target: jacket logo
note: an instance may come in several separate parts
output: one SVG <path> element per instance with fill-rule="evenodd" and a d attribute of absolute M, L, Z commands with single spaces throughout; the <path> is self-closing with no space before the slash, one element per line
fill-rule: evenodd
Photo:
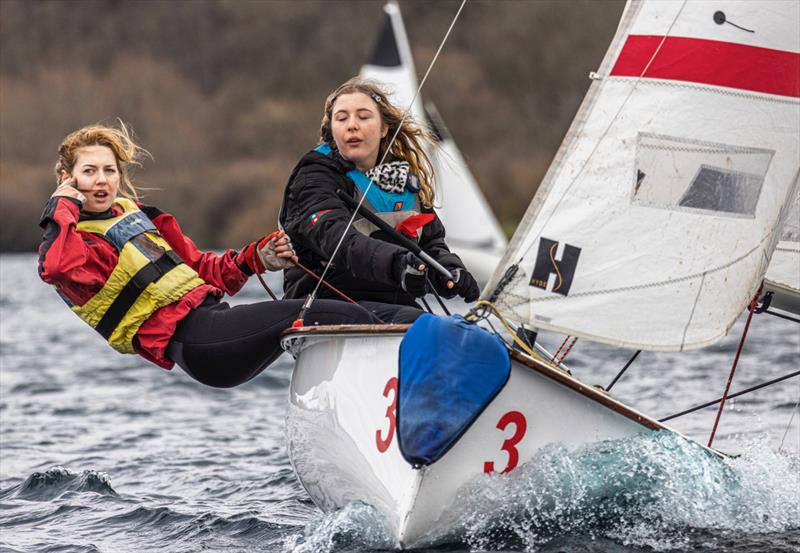
<path fill-rule="evenodd" d="M 560 257 L 556 258 L 559 242 L 541 237 L 540 243 L 530 285 L 545 290 L 567 296 L 572 283 L 581 249 L 566 243 Z M 550 275 L 554 275 L 555 279 L 551 290 L 547 290 Z"/>
<path fill-rule="evenodd" d="M 329 209 L 325 209 L 327 210 L 322 210 L 314 213 L 310 215 L 310 221 L 312 226 L 317 224 L 317 223 L 325 213 L 326 213 L 332 210 Z"/>
<path fill-rule="evenodd" d="M 401 211 L 403 207 L 403 202 L 401 201 L 399 201 L 394 204 L 394 211 Z"/>

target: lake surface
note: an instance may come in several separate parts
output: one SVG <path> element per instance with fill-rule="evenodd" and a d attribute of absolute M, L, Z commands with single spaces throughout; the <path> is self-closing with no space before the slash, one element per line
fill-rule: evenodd
<path fill-rule="evenodd" d="M 0 255 L 0 552 L 287 552 L 382 551 L 392 548 L 369 506 L 355 504 L 330 515 L 319 512 L 294 476 L 285 448 L 284 421 L 293 360 L 287 355 L 251 382 L 231 390 L 216 390 L 194 382 L 179 369 L 164 371 L 135 356 L 121 356 L 67 309 L 55 292 L 37 279 L 35 255 Z M 709 551 L 748 552 L 800 550 L 800 417 L 795 410 L 800 397 L 800 379 L 794 378 L 729 402 L 713 445 L 736 456 L 710 470 L 696 449 L 668 436 L 604 443 L 572 452 L 553 444 L 533 462 L 504 477 L 488 476 L 471 484 L 459 509 L 462 524 L 450 541 L 428 551 L 515 551 L 570 552 Z M 743 325 L 741 319 L 721 344 L 688 354 L 643 353 L 612 390 L 615 397 L 658 419 L 721 396 Z M 800 325 L 765 315 L 755 316 L 731 391 L 736 391 L 796 370 L 800 363 Z M 632 353 L 579 342 L 566 360 L 575 375 L 587 382 L 607 385 Z M 670 422 L 678 431 L 706 444 L 716 411 L 712 407 Z M 253 281 L 232 302 L 262 301 L 266 293 Z M 544 343 L 555 350 L 561 337 L 551 336 Z"/>

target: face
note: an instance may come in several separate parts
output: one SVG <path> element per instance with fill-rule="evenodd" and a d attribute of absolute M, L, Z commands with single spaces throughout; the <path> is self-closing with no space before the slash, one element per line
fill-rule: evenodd
<path fill-rule="evenodd" d="M 73 169 L 72 176 L 76 178 L 78 190 L 87 198 L 82 209 L 90 213 L 101 213 L 109 209 L 116 198 L 120 183 L 120 175 L 115 156 L 112 150 L 105 146 L 95 145 L 79 149 L 76 163 Z"/>
<path fill-rule="evenodd" d="M 372 98 L 361 92 L 340 95 L 332 106 L 331 126 L 333 138 L 339 151 L 342 156 L 355 164 L 358 169 L 365 171 L 374 167 L 376 163 L 381 139 L 387 135 L 388 128 L 383 122 L 376 104 Z"/>

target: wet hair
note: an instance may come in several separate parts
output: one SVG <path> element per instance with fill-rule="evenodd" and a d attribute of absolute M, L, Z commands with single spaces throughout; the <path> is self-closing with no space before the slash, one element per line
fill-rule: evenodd
<path fill-rule="evenodd" d="M 342 84 L 331 93 L 326 100 L 320 130 L 320 140 L 329 145 L 335 150 L 336 146 L 332 132 L 332 110 L 336 99 L 342 95 L 360 92 L 370 97 L 376 103 L 382 122 L 388 126 L 388 133 L 381 141 L 378 153 L 378 162 L 382 158 L 393 136 L 397 135 L 385 160 L 387 162 L 400 160 L 408 162 L 412 173 L 416 175 L 421 184 L 419 194 L 421 202 L 427 208 L 433 207 L 435 198 L 435 187 L 433 166 L 425 150 L 425 145 L 432 147 L 436 144 L 429 130 L 417 123 L 409 113 L 403 121 L 403 111 L 389 102 L 387 95 L 376 83 L 355 76 Z"/>
<path fill-rule="evenodd" d="M 118 120 L 118 126 L 112 127 L 98 124 L 84 127 L 69 134 L 62 142 L 58 150 L 58 159 L 54 168 L 58 180 L 60 180 L 62 170 L 71 175 L 81 149 L 90 146 L 105 146 L 111 149 L 115 157 L 120 175 L 120 194 L 131 199 L 138 200 L 138 193 L 131 181 L 133 170 L 136 166 L 140 166 L 142 158 L 150 156 L 149 152 L 135 142 L 132 131 L 122 120 Z"/>

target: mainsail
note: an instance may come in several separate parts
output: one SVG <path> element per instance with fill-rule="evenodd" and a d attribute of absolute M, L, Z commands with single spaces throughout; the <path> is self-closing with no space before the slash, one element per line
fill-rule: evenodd
<path fill-rule="evenodd" d="M 629 0 L 616 34 L 582 106 L 484 294 L 508 318 L 534 326 L 624 347 L 651 350 L 682 350 L 704 346 L 722 338 L 758 290 L 788 212 L 785 206 L 797 191 L 800 168 L 800 3 L 794 0 L 730 1 L 685 1 Z"/>
<path fill-rule="evenodd" d="M 486 282 L 497 264 L 506 245 L 506 239 L 478 185 L 453 139 L 432 103 L 424 110 L 421 96 L 417 96 L 410 113 L 419 122 L 428 121 L 439 140 L 439 147 L 429 152 L 436 176 L 438 214 L 447 230 L 447 241 L 452 250 L 460 256 L 470 270 L 479 281 Z M 399 8 L 395 2 L 388 2 L 384 7 L 385 19 L 369 62 L 361 68 L 360 76 L 383 84 L 391 95 L 393 103 L 405 109 L 409 106 L 414 98 L 418 85 L 412 54 Z"/>

